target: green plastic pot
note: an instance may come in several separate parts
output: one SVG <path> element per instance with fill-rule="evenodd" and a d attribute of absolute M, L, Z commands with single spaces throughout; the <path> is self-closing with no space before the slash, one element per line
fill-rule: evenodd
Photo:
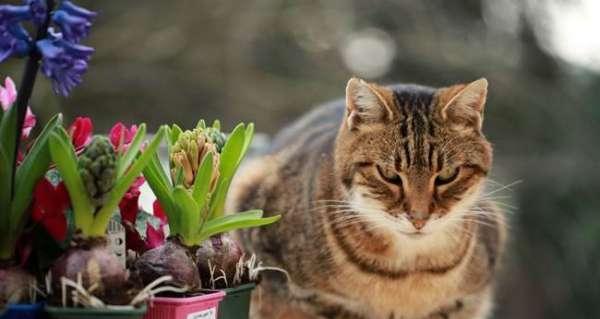
<path fill-rule="evenodd" d="M 254 283 L 250 283 L 233 288 L 228 288 L 223 290 L 226 294 L 219 306 L 218 315 L 218 319 L 248 319 L 249 317 L 251 294 L 256 285 Z"/>
<path fill-rule="evenodd" d="M 125 319 L 141 319 L 147 311 L 145 304 L 143 307 L 135 308 L 93 308 L 81 308 L 55 307 L 47 306 L 46 311 L 51 319 Z"/>

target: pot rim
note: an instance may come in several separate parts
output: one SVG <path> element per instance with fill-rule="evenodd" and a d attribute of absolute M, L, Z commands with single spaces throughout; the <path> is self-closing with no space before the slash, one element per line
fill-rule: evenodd
<path fill-rule="evenodd" d="M 220 301 L 225 295 L 225 291 L 216 291 L 196 296 L 186 297 L 155 297 L 150 299 L 150 303 L 173 304 L 177 305 L 193 303 L 197 302 L 201 302 Z"/>
<path fill-rule="evenodd" d="M 140 307 L 126 306 L 120 306 L 117 308 L 111 308 L 110 306 L 105 308 L 91 308 L 69 307 L 59 307 L 46 305 L 45 310 L 49 313 L 76 314 L 83 313 L 90 315 L 97 314 L 125 315 L 134 314 L 143 314 L 147 312 L 147 307 L 148 306 L 144 305 Z"/>

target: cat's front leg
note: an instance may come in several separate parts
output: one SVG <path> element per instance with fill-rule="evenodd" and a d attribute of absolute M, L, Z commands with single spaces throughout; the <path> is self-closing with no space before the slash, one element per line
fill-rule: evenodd
<path fill-rule="evenodd" d="M 492 296 L 490 288 L 480 293 L 468 296 L 457 300 L 452 304 L 442 308 L 424 319 L 485 319 L 489 318 L 492 311 Z"/>

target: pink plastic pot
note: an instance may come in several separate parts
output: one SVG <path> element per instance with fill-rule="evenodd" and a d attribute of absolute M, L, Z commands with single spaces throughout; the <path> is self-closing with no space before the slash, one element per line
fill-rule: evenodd
<path fill-rule="evenodd" d="M 216 319 L 217 317 L 218 305 L 225 295 L 223 291 L 218 291 L 192 297 L 181 298 L 161 297 L 152 298 L 148 310 L 144 318 L 147 319 Z"/>

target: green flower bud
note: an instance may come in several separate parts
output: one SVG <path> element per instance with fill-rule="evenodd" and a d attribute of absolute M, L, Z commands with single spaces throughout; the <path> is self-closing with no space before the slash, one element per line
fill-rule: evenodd
<path fill-rule="evenodd" d="M 227 139 L 225 134 L 220 131 L 219 129 L 213 127 L 209 127 L 205 129 L 205 135 L 214 143 L 216 147 L 218 152 L 221 153 L 222 149 L 223 148 L 225 144 Z"/>
<path fill-rule="evenodd" d="M 94 136 L 90 143 L 79 157 L 78 162 L 78 168 L 89 196 L 93 203 L 98 207 L 103 205 L 107 195 L 113 189 L 116 179 L 116 169 L 117 159 L 112 145 L 107 137 L 101 136 Z"/>

